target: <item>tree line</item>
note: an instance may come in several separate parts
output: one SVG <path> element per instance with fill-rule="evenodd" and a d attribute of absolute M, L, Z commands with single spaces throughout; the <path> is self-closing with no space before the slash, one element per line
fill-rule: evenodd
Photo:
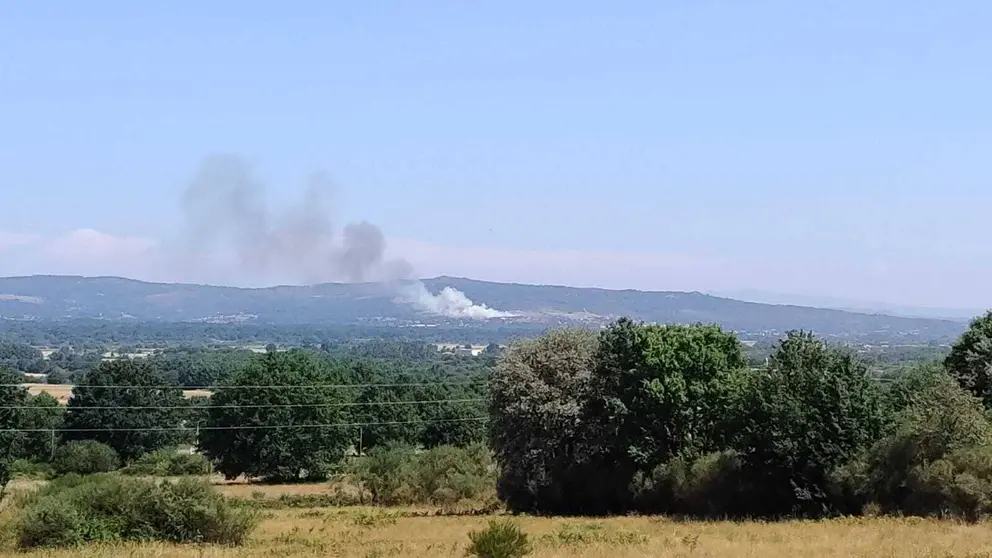
<path fill-rule="evenodd" d="M 322 479 L 348 456 L 402 444 L 417 447 L 464 446 L 487 439 L 498 470 L 497 494 L 513 512 L 566 514 L 666 513 L 698 516 L 775 517 L 850 514 L 873 508 L 887 513 L 983 515 L 992 511 L 992 429 L 985 412 L 992 404 L 992 313 L 975 320 L 942 361 L 917 364 L 882 382 L 854 351 L 829 344 L 808 331 L 789 332 L 770 352 L 765 363 L 750 362 L 739 338 L 715 325 L 652 325 L 621 319 L 599 332 L 562 328 L 513 344 L 488 364 L 454 373 L 431 359 L 425 362 L 333 355 L 327 350 L 298 349 L 246 356 L 223 373 L 209 394 L 184 397 L 180 382 L 166 377 L 162 367 L 147 359 L 104 361 L 81 376 L 65 409 L 4 380 L 0 393 L 0 470 L 16 458 L 43 459 L 64 444 L 82 441 L 107 445 L 126 465 L 160 449 L 191 443 L 224 475 L 282 482 Z"/>
<path fill-rule="evenodd" d="M 992 512 L 992 435 L 984 407 L 992 406 L 992 317 L 992 313 L 975 320 L 942 363 L 920 364 L 884 384 L 871 375 L 867 363 L 848 350 L 830 346 L 809 332 L 791 332 L 773 349 L 765 366 L 749 367 L 737 337 L 711 325 L 646 325 L 622 319 L 599 334 L 577 330 L 557 330 L 511 347 L 493 372 L 490 383 L 490 442 L 500 469 L 498 496 L 514 511 L 561 514 L 665 513 L 715 517 L 817 517 L 834 514 L 856 514 L 873 507 L 888 513 L 981 515 Z"/>
<path fill-rule="evenodd" d="M 410 367 L 396 361 L 368 359 L 334 359 L 318 351 L 298 349 L 251 355 L 206 393 L 183 394 L 182 386 L 169 381 L 161 366 L 148 359 L 122 359 L 105 361 L 79 376 L 65 408 L 46 393 L 34 396 L 18 385 L 19 377 L 11 372 L 0 373 L 0 441 L 4 452 L 0 457 L 0 472 L 19 459 L 47 461 L 58 446 L 69 442 L 94 441 L 110 447 L 125 465 L 148 453 L 185 444 L 194 445 L 214 462 L 217 471 L 231 478 L 239 476 L 283 482 L 326 478 L 329 470 L 348 455 L 395 442 L 427 448 L 443 445 L 464 446 L 485 438 L 485 378 L 469 373 L 453 377 L 445 367 Z"/>

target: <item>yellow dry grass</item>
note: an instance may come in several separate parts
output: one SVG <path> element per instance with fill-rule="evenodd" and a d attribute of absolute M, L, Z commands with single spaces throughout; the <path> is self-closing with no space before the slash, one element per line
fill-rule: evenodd
<path fill-rule="evenodd" d="M 602 519 L 524 518 L 515 519 L 534 541 L 533 558 L 570 557 L 604 558 L 625 557 L 751 557 L 755 558 L 818 557 L 992 557 L 992 530 L 988 524 L 969 525 L 950 521 L 879 518 L 842 519 L 816 522 L 677 522 L 665 518 L 633 517 Z M 69 550 L 45 550 L 28 553 L 0 552 L 0 556 L 16 556 L 100 558 L 118 556 L 166 558 L 192 556 L 219 558 L 278 556 L 284 558 L 315 556 L 338 556 L 346 558 L 399 557 L 464 557 L 470 531 L 484 527 L 489 517 L 414 516 L 402 509 L 339 508 L 333 509 L 282 510 L 268 513 L 250 541 L 242 548 L 176 546 L 158 543 L 93 546 Z"/>
<path fill-rule="evenodd" d="M 45 392 L 58 400 L 62 404 L 66 404 L 70 397 L 73 386 L 64 384 L 38 384 L 31 383 L 22 385 L 28 389 L 29 394 L 36 395 Z M 211 392 L 204 390 L 186 390 L 183 392 L 186 398 L 200 396 L 206 397 L 210 396 Z"/>

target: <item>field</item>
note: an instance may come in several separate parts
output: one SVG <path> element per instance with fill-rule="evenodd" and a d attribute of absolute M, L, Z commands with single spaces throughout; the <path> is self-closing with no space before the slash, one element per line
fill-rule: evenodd
<path fill-rule="evenodd" d="M 608 518 L 515 518 L 534 543 L 533 558 L 570 557 L 606 558 L 621 557 L 784 557 L 799 556 L 824 557 L 992 557 L 992 531 L 988 523 L 972 524 L 943 520 L 880 518 L 846 518 L 823 521 L 796 521 L 775 523 L 678 521 L 662 517 L 630 517 Z M 284 557 L 337 556 L 346 558 L 401 557 L 464 557 L 470 531 L 482 528 L 492 516 L 439 516 L 436 509 L 414 508 L 327 507 L 265 510 L 262 522 L 247 545 L 240 548 L 179 546 L 157 543 L 93 546 L 70 550 L 44 550 L 25 553 L 0 549 L 0 556 L 107 558 L 114 556 L 169 558 L 190 556 L 211 557 Z M 284 494 L 314 495 L 326 492 L 326 485 L 263 486 L 216 481 L 222 491 L 230 497 L 275 499 Z M 20 481 L 14 489 L 30 489 L 28 481 Z"/>
<path fill-rule="evenodd" d="M 706 522 L 676 522 L 661 518 L 626 517 L 609 519 L 523 518 L 518 522 L 534 541 L 534 557 L 697 557 L 898 557 L 983 557 L 992 556 L 992 532 L 987 525 L 967 525 L 933 520 L 857 519 L 816 522 L 756 523 Z M 135 557 L 277 557 L 334 556 L 361 558 L 394 556 L 464 557 L 469 532 L 486 525 L 487 517 L 462 517 L 414 516 L 409 509 L 330 508 L 326 509 L 281 510 L 270 512 L 245 548 L 171 546 L 159 543 L 87 547 L 77 550 L 42 551 L 27 553 L 5 552 L 2 556 L 90 557 L 130 556 Z"/>
<path fill-rule="evenodd" d="M 30 394 L 35 395 L 46 392 L 63 404 L 67 403 L 70 397 L 73 386 L 65 384 L 23 384 L 27 388 Z M 185 390 L 183 394 L 187 397 L 204 396 L 209 396 L 211 392 L 202 390 Z"/>

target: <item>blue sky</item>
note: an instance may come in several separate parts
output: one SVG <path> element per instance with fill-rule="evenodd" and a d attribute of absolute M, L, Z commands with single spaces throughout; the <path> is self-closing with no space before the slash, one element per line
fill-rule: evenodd
<path fill-rule="evenodd" d="M 992 307 L 992 243 L 988 242 L 992 140 L 991 3 L 972 1 L 771 1 L 317 2 L 26 2 L 0 1 L 0 274 L 47 273 L 117 274 L 140 278 L 251 284 L 238 269 L 163 266 L 163 256 L 181 230 L 180 196 L 204 156 L 234 152 L 252 162 L 277 207 L 299 198 L 305 176 L 322 169 L 334 179 L 336 222 L 366 219 L 382 227 L 393 254 L 408 258 L 421 275 L 454 274 L 489 279 L 627 288 L 717 291 L 751 289 L 925 306 Z"/>

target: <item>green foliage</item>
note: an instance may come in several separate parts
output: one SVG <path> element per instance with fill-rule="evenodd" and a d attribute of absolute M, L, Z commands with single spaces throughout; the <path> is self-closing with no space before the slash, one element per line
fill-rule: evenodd
<path fill-rule="evenodd" d="M 69 440 L 95 440 L 110 446 L 127 462 L 145 453 L 174 445 L 182 436 L 177 430 L 182 426 L 183 413 L 174 407 L 185 406 L 182 391 L 176 388 L 154 389 L 149 386 L 164 386 L 165 381 L 160 372 L 146 359 L 118 359 L 104 362 L 81 377 L 74 387 L 65 413 L 65 438 Z M 108 386 L 136 386 L 132 388 L 106 387 Z"/>
<path fill-rule="evenodd" d="M 24 428 L 36 431 L 25 432 L 24 449 L 24 458 L 38 460 L 49 460 L 61 439 L 58 431 L 63 425 L 65 409 L 56 399 L 46 392 L 42 392 L 37 395 L 28 397 L 26 404 L 30 407 L 24 411 Z"/>
<path fill-rule="evenodd" d="M 52 460 L 52 466 L 56 474 L 60 475 L 73 474 L 85 475 L 115 471 L 120 465 L 120 458 L 113 448 L 105 444 L 92 440 L 82 440 L 69 442 L 59 447 L 56 451 Z"/>
<path fill-rule="evenodd" d="M 923 363 L 905 369 L 886 386 L 884 397 L 888 410 L 894 420 L 898 420 L 898 416 L 909 408 L 922 403 L 931 396 L 932 390 L 948 386 L 953 380 L 939 364 L 933 363 Z"/>
<path fill-rule="evenodd" d="M 747 497 L 747 476 L 741 456 L 734 450 L 723 450 L 702 455 L 693 461 L 680 456 L 656 467 L 651 473 L 638 472 L 630 486 L 639 508 L 698 517 L 717 518 L 748 515 L 754 504 Z"/>
<path fill-rule="evenodd" d="M 887 420 L 879 387 L 868 375 L 866 366 L 848 353 L 829 347 L 810 333 L 791 331 L 772 356 L 768 370 L 759 374 L 744 397 L 741 416 L 732 436 L 733 445 L 740 453 L 748 474 L 756 480 L 750 514 L 763 516 L 800 515 L 820 515 L 831 512 L 830 475 L 836 468 L 871 445 L 881 434 Z"/>
<path fill-rule="evenodd" d="M 648 470 L 676 456 L 692 456 L 716 448 L 717 426 L 724 411 L 722 405 L 730 379 L 746 365 L 736 335 L 722 331 L 718 326 L 696 325 L 643 325 L 622 318 L 603 333 L 597 355 L 593 386 L 596 393 L 589 420 L 601 422 L 604 427 L 597 440 L 601 449 L 617 462 L 618 467 L 629 470 Z"/>
<path fill-rule="evenodd" d="M 408 485 L 412 476 L 412 463 L 416 449 L 412 446 L 399 444 L 389 444 L 372 449 L 366 456 L 359 459 L 351 468 L 351 474 L 360 487 L 369 494 L 372 503 L 379 505 L 396 505 L 412 499 L 412 492 Z"/>
<path fill-rule="evenodd" d="M 490 379 L 490 444 L 500 471 L 497 488 L 500 499 L 515 511 L 565 511 L 581 509 L 587 502 L 591 481 L 583 465 L 589 460 L 583 449 L 588 432 L 583 428 L 582 413 L 587 400 L 597 344 L 596 335 L 588 330 L 550 330 L 535 339 L 514 343 L 500 357 Z"/>
<path fill-rule="evenodd" d="M 356 404 L 350 413 L 353 423 L 369 425 L 362 427 L 361 443 L 363 451 L 390 443 L 416 444 L 420 437 L 423 428 L 416 405 L 410 403 L 417 400 L 417 392 L 408 386 L 392 386 L 388 387 L 369 387 L 360 390 L 355 400 Z M 360 373 L 355 379 L 359 383 L 385 383 L 384 376 L 365 373 Z M 417 381 L 409 376 L 401 374 L 389 376 L 388 383 L 407 384 Z"/>
<path fill-rule="evenodd" d="M 471 532 L 469 536 L 471 542 L 467 551 L 467 555 L 481 558 L 519 558 L 530 554 L 532 549 L 527 535 L 513 522 L 506 520 L 491 520 L 485 530 Z"/>
<path fill-rule="evenodd" d="M 41 372 L 44 368 L 44 362 L 42 354 L 39 350 L 24 343 L 5 341 L 0 341 L 0 368 L 7 368 L 13 371 L 35 373 Z"/>
<path fill-rule="evenodd" d="M 27 437 L 24 432 L 17 431 L 25 427 L 25 417 L 24 410 L 16 407 L 25 405 L 29 396 L 26 389 L 16 386 L 20 381 L 17 374 L 7 369 L 0 367 L 0 498 L 3 497 L 5 488 L 12 478 L 12 466 L 15 460 L 23 456 Z"/>
<path fill-rule="evenodd" d="M 96 475 L 87 477 L 67 477 L 42 488 L 28 500 L 17 519 L 18 544 L 23 549 L 39 547 L 67 547 L 92 542 L 108 542 L 157 540 L 175 543 L 241 544 L 257 524 L 257 516 L 250 510 L 233 508 L 208 482 L 184 478 L 177 482 L 162 482 L 109 475 Z"/>
<path fill-rule="evenodd" d="M 341 376 L 329 368 L 327 361 L 303 350 L 261 354 L 243 368 L 232 374 L 212 396 L 206 422 L 208 428 L 201 431 L 199 445 L 204 454 L 215 463 L 216 470 L 229 479 L 243 475 L 275 482 L 291 482 L 326 478 L 328 466 L 339 461 L 351 442 L 353 433 L 336 425 L 347 421 L 342 405 L 347 400 L 341 389 L 330 387 L 314 387 L 341 383 Z M 252 386 L 300 386 L 295 389 L 257 389 Z"/>
<path fill-rule="evenodd" d="M 496 477 L 490 451 L 480 443 L 467 447 L 441 446 L 422 452 L 416 451 L 413 447 L 396 444 L 390 444 L 375 449 L 367 456 L 356 461 L 350 468 L 350 475 L 369 495 L 373 504 L 382 505 L 438 504 L 443 505 L 455 504 L 461 501 L 472 501 L 489 500 Z"/>
<path fill-rule="evenodd" d="M 27 459 L 17 459 L 10 465 L 11 476 L 15 478 L 18 477 L 36 480 L 45 480 L 55 476 L 54 469 L 50 463 L 39 461 L 34 461 Z"/>
<path fill-rule="evenodd" d="M 962 387 L 981 399 L 987 408 L 992 408 L 992 310 L 984 315 L 973 320 L 968 329 L 953 345 L 950 354 L 946 357 L 944 364 L 949 373 L 955 378 Z"/>
<path fill-rule="evenodd" d="M 992 427 L 984 415 L 981 401 L 962 389 L 950 377 L 944 377 L 922 390 L 913 403 L 899 414 L 895 431 L 879 441 L 865 454 L 840 468 L 835 475 L 839 492 L 850 501 L 862 505 L 876 503 L 883 512 L 922 515 L 960 514 L 970 517 L 989 512 L 992 482 Z"/>
<path fill-rule="evenodd" d="M 242 349 L 181 346 L 167 348 L 150 357 L 150 361 L 161 373 L 167 382 L 180 386 L 188 386 L 193 387 L 210 386 L 222 381 L 237 370 L 245 366 L 251 359 L 253 354 L 250 350 Z"/>
<path fill-rule="evenodd" d="M 196 453 L 182 453 L 175 450 L 165 449 L 145 454 L 137 459 L 122 470 L 122 474 L 141 476 L 190 476 L 207 475 L 212 472 L 212 464 L 203 456 Z"/>

